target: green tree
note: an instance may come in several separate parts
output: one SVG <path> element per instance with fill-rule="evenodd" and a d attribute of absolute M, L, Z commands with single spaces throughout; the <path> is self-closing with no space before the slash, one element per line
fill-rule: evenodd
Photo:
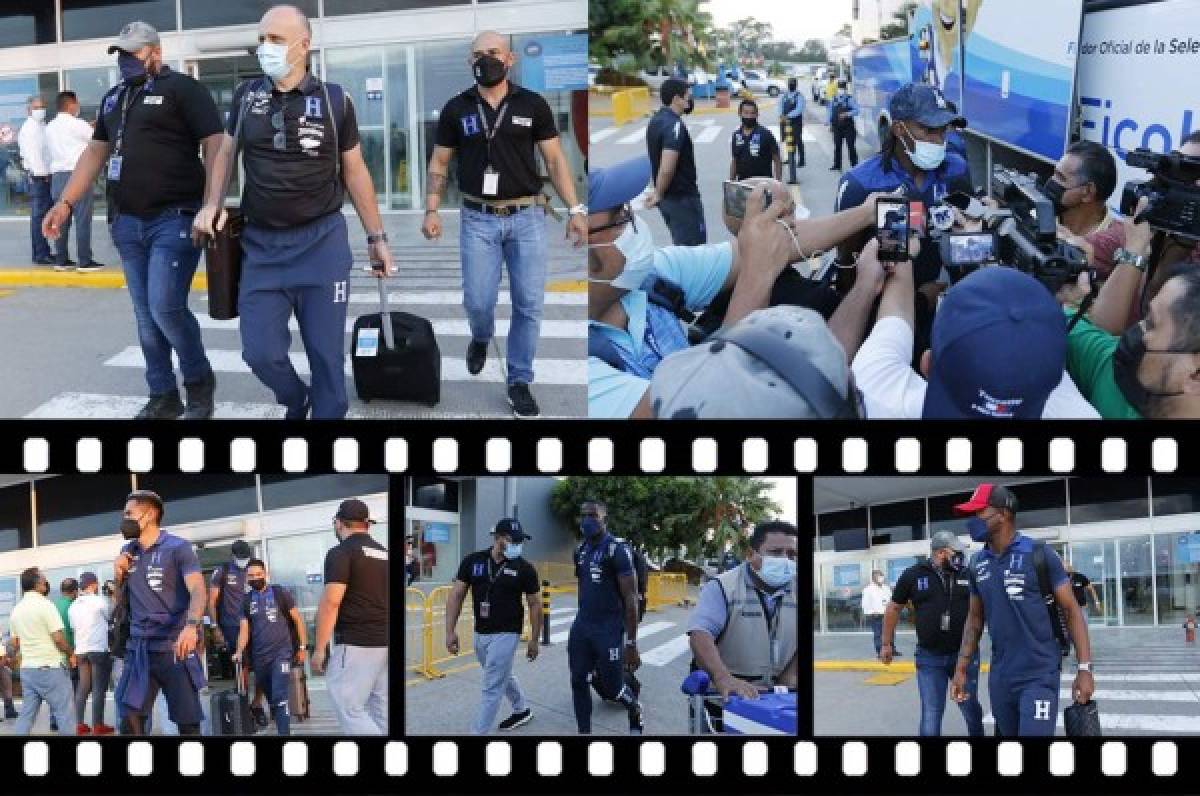
<path fill-rule="evenodd" d="M 700 0 L 596 0 L 589 4 L 589 55 L 602 62 L 610 63 L 620 55 L 630 55 L 642 66 L 670 64 L 680 60 L 689 65 L 703 62 L 705 56 L 698 44 L 705 40 L 711 27 L 711 15 L 699 10 Z"/>
<path fill-rule="evenodd" d="M 908 0 L 899 7 L 892 15 L 892 21 L 880 27 L 880 40 L 904 38 L 910 35 L 909 25 L 912 13 L 917 7 L 915 0 Z"/>

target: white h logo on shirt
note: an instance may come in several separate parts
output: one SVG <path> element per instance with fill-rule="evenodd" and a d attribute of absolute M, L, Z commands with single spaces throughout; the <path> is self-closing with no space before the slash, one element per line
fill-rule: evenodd
<path fill-rule="evenodd" d="M 1050 716 L 1050 700 L 1034 700 L 1034 720 L 1049 720 Z"/>
<path fill-rule="evenodd" d="M 347 303 L 347 281 L 334 282 L 334 303 Z"/>

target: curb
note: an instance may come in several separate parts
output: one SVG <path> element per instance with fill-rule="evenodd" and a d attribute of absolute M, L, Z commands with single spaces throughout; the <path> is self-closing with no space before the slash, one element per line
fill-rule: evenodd
<path fill-rule="evenodd" d="M 877 660 L 816 660 L 813 665 L 814 671 L 853 672 L 880 672 L 903 673 L 915 673 L 916 669 L 914 661 L 894 661 L 890 666 Z M 984 673 L 990 671 L 990 664 L 982 661 L 979 672 Z"/>

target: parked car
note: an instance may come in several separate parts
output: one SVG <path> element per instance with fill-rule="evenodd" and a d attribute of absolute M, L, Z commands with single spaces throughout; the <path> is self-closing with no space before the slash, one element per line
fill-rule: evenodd
<path fill-rule="evenodd" d="M 779 79 L 768 77 L 764 72 L 756 70 L 744 70 L 742 81 L 743 87 L 757 94 L 766 94 L 773 98 L 778 96 L 787 90 L 785 81 Z"/>

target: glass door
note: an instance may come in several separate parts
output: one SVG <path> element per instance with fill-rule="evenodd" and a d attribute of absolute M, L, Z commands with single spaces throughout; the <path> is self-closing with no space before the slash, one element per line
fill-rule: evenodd
<path fill-rule="evenodd" d="M 1106 625 L 1121 625 L 1118 595 L 1120 589 L 1114 543 L 1110 541 L 1071 542 L 1071 560 L 1075 570 L 1089 578 L 1102 602 L 1097 606 L 1089 606 L 1089 624 Z"/>
<path fill-rule="evenodd" d="M 223 123 L 227 124 L 232 107 L 234 91 L 242 82 L 263 76 L 255 55 L 231 55 L 205 58 L 187 62 L 188 69 L 195 79 L 208 89 L 216 105 Z M 242 181 L 242 171 L 239 158 L 239 167 L 231 177 L 227 197 L 236 198 L 240 196 Z"/>

